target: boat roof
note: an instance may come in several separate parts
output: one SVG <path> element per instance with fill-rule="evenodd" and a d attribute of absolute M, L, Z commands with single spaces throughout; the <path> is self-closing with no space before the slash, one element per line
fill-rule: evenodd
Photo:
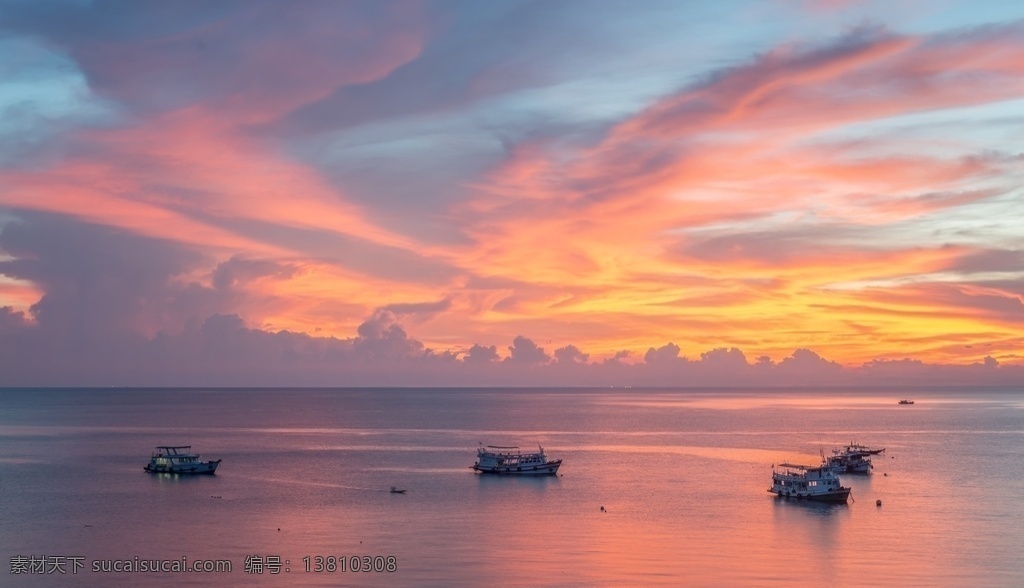
<path fill-rule="evenodd" d="M 797 469 L 810 470 L 815 469 L 819 469 L 823 466 L 817 465 L 819 466 L 812 466 L 796 464 L 785 463 L 781 463 L 777 465 L 780 467 L 784 467 Z"/>
<path fill-rule="evenodd" d="M 164 450 L 169 453 L 178 453 L 178 450 L 190 450 L 192 446 L 157 446 L 156 448 L 159 450 Z"/>
<path fill-rule="evenodd" d="M 477 448 L 480 455 L 486 454 L 504 456 L 518 456 L 523 457 L 544 456 L 544 451 L 542 447 L 538 447 L 538 451 L 524 451 L 518 446 L 497 446 L 490 445 Z"/>

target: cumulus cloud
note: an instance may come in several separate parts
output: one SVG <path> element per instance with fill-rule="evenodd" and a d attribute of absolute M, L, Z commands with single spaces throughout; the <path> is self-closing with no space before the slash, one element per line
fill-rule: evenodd
<path fill-rule="evenodd" d="M 659 348 L 649 348 L 644 357 L 645 363 L 649 365 L 671 365 L 681 360 L 686 362 L 685 358 L 680 358 L 679 354 L 681 350 L 679 346 L 673 343 L 669 343 Z"/>
<path fill-rule="evenodd" d="M 737 348 L 734 347 L 730 348 L 717 348 L 701 354 L 701 364 L 723 368 L 740 367 L 738 366 L 746 367 L 749 365 L 743 352 Z"/>
<path fill-rule="evenodd" d="M 392 312 L 384 310 L 378 310 L 374 315 L 364 322 L 358 328 L 359 335 L 353 343 L 354 352 L 368 359 L 379 360 L 399 360 L 422 356 L 425 346 L 420 342 L 409 337 Z"/>
<path fill-rule="evenodd" d="M 562 365 L 582 365 L 588 363 L 589 354 L 584 353 L 574 345 L 569 345 L 556 349 L 554 352 L 555 363 Z"/>
<path fill-rule="evenodd" d="M 499 357 L 497 351 L 497 347 L 493 345 L 486 347 L 479 344 L 474 344 L 464 356 L 463 361 L 469 364 L 490 364 L 498 361 Z"/>
<path fill-rule="evenodd" d="M 613 356 L 605 359 L 603 363 L 608 363 L 623 364 L 627 360 L 632 357 L 633 353 L 629 350 L 621 350 L 616 352 Z"/>
<path fill-rule="evenodd" d="M 532 340 L 520 335 L 515 338 L 512 345 L 508 347 L 510 354 L 504 361 L 511 364 L 532 365 L 545 364 L 549 362 L 551 358 L 545 353 L 543 348 L 537 346 Z"/>
<path fill-rule="evenodd" d="M 839 372 L 843 368 L 838 363 L 824 359 L 815 352 L 808 349 L 797 349 L 790 356 L 783 358 L 778 365 L 778 369 L 784 373 L 798 374 L 811 376 L 812 375 L 834 374 Z"/>

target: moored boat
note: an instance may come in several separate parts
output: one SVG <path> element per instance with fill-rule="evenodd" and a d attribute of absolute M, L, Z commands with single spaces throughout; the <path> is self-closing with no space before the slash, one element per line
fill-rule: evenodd
<path fill-rule="evenodd" d="M 525 453 L 521 451 L 518 446 L 482 446 L 478 448 L 477 461 L 471 468 L 475 471 L 482 473 L 528 476 L 543 475 L 555 475 L 563 460 L 549 460 L 542 447 L 538 447 L 538 451 Z"/>
<path fill-rule="evenodd" d="M 152 455 L 150 463 L 144 466 L 144 470 L 151 473 L 166 473 L 190 475 L 195 474 L 214 474 L 221 460 L 202 461 L 199 455 L 190 452 L 192 446 L 158 446 Z"/>
<path fill-rule="evenodd" d="M 781 463 L 776 468 L 773 464 L 772 479 L 772 487 L 767 490 L 781 497 L 789 497 L 824 502 L 843 503 L 847 502 L 851 489 L 841 486 L 838 474 L 831 466 L 824 462 L 817 466 Z"/>
<path fill-rule="evenodd" d="M 832 468 L 837 473 L 844 473 L 867 474 L 874 468 L 869 458 L 858 454 L 848 454 L 841 452 L 829 456 L 827 462 L 828 467 Z"/>
<path fill-rule="evenodd" d="M 827 459 L 825 463 L 837 473 L 849 473 L 864 474 L 869 473 L 873 467 L 870 456 L 874 454 L 874 450 L 869 450 L 863 446 L 852 444 L 842 449 L 835 449 Z M 880 452 L 884 450 L 877 450 L 878 454 Z"/>
<path fill-rule="evenodd" d="M 872 449 L 866 446 L 850 442 L 852 444 L 847 445 L 845 449 L 848 452 L 858 452 L 867 455 L 877 455 L 884 452 L 886 448 L 876 449 Z"/>

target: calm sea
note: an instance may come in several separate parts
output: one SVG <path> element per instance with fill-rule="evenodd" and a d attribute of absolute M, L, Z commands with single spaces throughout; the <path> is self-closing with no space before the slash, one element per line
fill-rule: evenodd
<path fill-rule="evenodd" d="M 0 390 L 0 548 L 3 586 L 265 585 L 356 586 L 880 586 L 1024 586 L 1024 390 L 814 391 L 544 390 L 383 389 L 357 390 Z M 778 499 L 767 492 L 773 462 L 819 462 L 818 453 L 852 441 L 885 449 L 871 475 L 842 478 L 853 490 L 850 504 L 831 506 Z M 480 476 L 470 470 L 478 443 L 543 448 L 564 462 L 559 477 L 521 479 Z M 193 478 L 146 474 L 142 469 L 156 445 L 191 445 L 206 458 L 223 460 L 216 475 Z M 113 572 L 92 569 L 135 560 L 227 560 L 231 573 Z M 896 405 L 899 397 L 914 397 L 913 406 Z M 387 492 L 392 485 L 407 489 L 406 495 Z"/>

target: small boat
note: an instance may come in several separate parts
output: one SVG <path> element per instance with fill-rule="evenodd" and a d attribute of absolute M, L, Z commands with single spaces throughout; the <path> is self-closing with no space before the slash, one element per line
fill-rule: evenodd
<path fill-rule="evenodd" d="M 144 466 L 144 470 L 151 473 L 167 473 L 188 475 L 197 474 L 214 474 L 221 460 L 202 461 L 199 455 L 190 452 L 192 446 L 158 446 L 152 455 L 150 463 Z"/>
<path fill-rule="evenodd" d="M 404 489 L 399 489 L 395 486 L 391 486 L 390 489 L 390 493 L 401 494 L 403 494 L 407 491 Z"/>
<path fill-rule="evenodd" d="M 847 445 L 845 449 L 848 452 L 857 452 L 866 455 L 877 455 L 883 453 L 885 450 L 885 448 L 877 449 L 870 449 L 869 447 L 851 442 L 851 444 Z"/>
<path fill-rule="evenodd" d="M 555 475 L 563 460 L 548 460 L 542 447 L 538 446 L 538 452 L 522 453 L 518 446 L 482 446 L 478 448 L 477 461 L 470 469 L 482 473 L 528 476 L 543 475 Z"/>
<path fill-rule="evenodd" d="M 912 405 L 914 404 L 914 400 L 904 399 L 898 400 L 898 404 L 903 405 Z"/>
<path fill-rule="evenodd" d="M 846 503 L 850 493 L 850 488 L 841 486 L 838 474 L 831 466 L 824 462 L 820 465 L 812 466 L 784 463 L 779 464 L 777 468 L 773 465 L 772 478 L 772 487 L 767 490 L 781 497 L 789 497 L 823 502 L 838 503 Z"/>

